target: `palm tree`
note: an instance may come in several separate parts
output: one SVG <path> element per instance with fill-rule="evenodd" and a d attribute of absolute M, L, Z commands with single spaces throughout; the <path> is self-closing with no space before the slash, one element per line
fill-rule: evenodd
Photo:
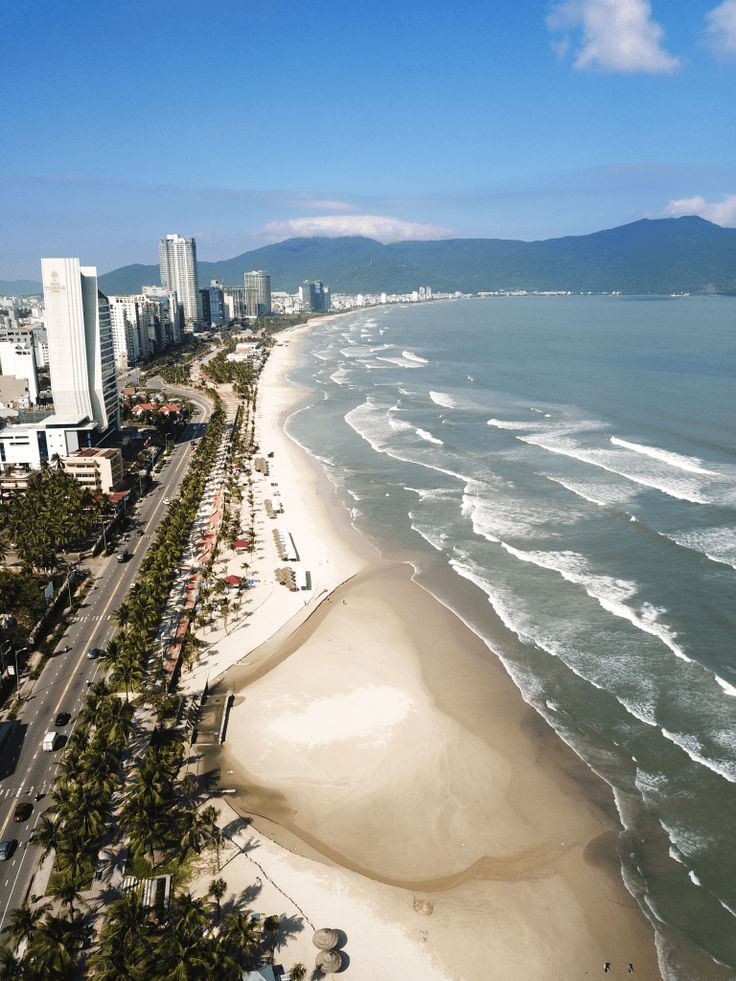
<path fill-rule="evenodd" d="M 136 890 L 124 894 L 110 904 L 100 939 L 100 950 L 90 960 L 90 965 L 95 969 L 95 978 L 111 981 L 126 978 L 142 978 L 146 975 L 139 973 L 146 950 L 146 916 L 140 891 Z"/>
<path fill-rule="evenodd" d="M 307 969 L 300 961 L 292 966 L 289 972 L 289 978 L 293 981 L 303 981 L 307 974 Z"/>
<path fill-rule="evenodd" d="M 276 915 L 270 915 L 264 920 L 263 927 L 264 940 L 270 948 L 271 952 L 270 954 L 271 964 L 274 960 L 275 950 L 277 944 L 278 938 L 277 934 L 280 927 L 280 917 Z"/>
<path fill-rule="evenodd" d="M 4 926 L 1 932 L 9 934 L 18 946 L 23 940 L 29 941 L 41 920 L 50 907 L 46 905 L 32 908 L 25 903 L 11 911 L 8 925 Z"/>
<path fill-rule="evenodd" d="M 74 921 L 76 912 L 74 904 L 82 899 L 78 881 L 67 873 L 56 878 L 50 885 L 48 889 L 49 893 L 60 900 L 63 906 L 67 906 L 70 920 Z"/>
<path fill-rule="evenodd" d="M 217 918 L 215 922 L 219 923 L 221 915 L 221 900 L 227 889 L 227 884 L 223 878 L 217 878 L 212 881 L 208 889 L 208 895 L 214 898 L 216 905 Z"/>
<path fill-rule="evenodd" d="M 201 821 L 203 838 L 205 845 L 214 847 L 216 851 L 217 870 L 219 873 L 220 867 L 220 850 L 225 841 L 225 837 L 218 823 L 219 814 L 217 810 L 214 806 L 210 805 L 201 812 Z"/>
<path fill-rule="evenodd" d="M 20 979 L 28 976 L 23 967 L 23 960 L 5 946 L 0 947 L 0 977 L 5 978 Z"/>
<path fill-rule="evenodd" d="M 81 945 L 82 925 L 79 920 L 71 922 L 64 917 L 48 916 L 38 927 L 27 949 L 24 962 L 31 969 L 30 976 L 57 981 L 70 981 L 74 976 L 78 951 Z"/>
<path fill-rule="evenodd" d="M 40 846 L 42 850 L 41 859 L 42 862 L 51 851 L 57 851 L 59 847 L 62 837 L 62 833 L 59 828 L 58 823 L 46 815 L 48 814 L 43 814 L 31 836 L 30 841 Z"/>
<path fill-rule="evenodd" d="M 226 950 L 232 958 L 245 968 L 253 966 L 257 963 L 261 932 L 258 923 L 252 920 L 249 910 L 235 909 L 226 915 L 223 920 L 220 935 L 220 940 Z"/>

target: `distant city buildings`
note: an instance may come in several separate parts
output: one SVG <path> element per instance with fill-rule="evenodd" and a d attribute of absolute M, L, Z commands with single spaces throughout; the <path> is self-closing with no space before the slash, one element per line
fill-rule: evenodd
<path fill-rule="evenodd" d="M 271 291 L 271 283 L 269 273 L 263 270 L 257 270 L 244 273 L 244 284 L 246 295 L 246 309 L 248 317 L 259 317 L 270 316 L 272 312 Z"/>
<path fill-rule="evenodd" d="M 210 286 L 199 290 L 203 323 L 209 326 L 221 326 L 227 322 L 227 314 L 225 306 L 223 282 L 212 280 Z"/>
<path fill-rule="evenodd" d="M 298 291 L 302 311 L 307 312 L 323 312 L 330 309 L 330 294 L 321 281 L 304 281 Z"/>
<path fill-rule="evenodd" d="M 182 311 L 184 321 L 189 325 L 199 321 L 201 315 L 197 268 L 196 245 L 194 237 L 183 237 L 176 234 L 169 234 L 160 239 L 160 270 L 161 282 L 164 289 L 176 294 Z"/>
<path fill-rule="evenodd" d="M 247 311 L 246 292 L 245 287 L 224 287 L 224 303 L 227 320 L 244 319 L 247 315 Z"/>

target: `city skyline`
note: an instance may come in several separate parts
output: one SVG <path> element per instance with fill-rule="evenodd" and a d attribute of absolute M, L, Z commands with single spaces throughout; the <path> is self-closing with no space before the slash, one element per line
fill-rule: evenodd
<path fill-rule="evenodd" d="M 105 11 L 82 1 L 59 22 L 48 2 L 6 13 L 11 44 L 5 67 L 9 130 L 26 135 L 9 146 L 2 163 L 5 250 L 0 279 L 36 278 L 38 254 L 89 255 L 103 272 L 129 262 L 149 261 L 161 229 L 183 227 L 198 240 L 201 258 L 212 261 L 297 235 L 365 234 L 383 241 L 457 236 L 544 239 L 615 226 L 637 218 L 697 213 L 726 226 L 736 224 L 736 171 L 731 92 L 736 64 L 736 1 L 700 0 L 680 10 L 659 0 L 569 0 L 488 7 L 474 1 L 455 6 L 377 3 L 374 31 L 365 31 L 359 15 L 329 2 L 317 3 L 312 13 L 319 27 L 312 45 L 304 44 L 299 4 L 287 0 L 274 6 L 256 2 L 247 12 L 228 2 L 195 31 L 184 2 L 182 16 L 172 23 L 161 3 Z M 225 22 L 229 40 L 256 35 L 269 43 L 249 45 L 247 62 L 218 56 Z M 161 153 L 140 153 L 143 132 L 161 125 Z M 172 77 L 182 112 L 169 113 Z M 198 66 L 192 73 L 178 71 L 185 58 Z M 120 57 L 110 59 L 111 37 Z M 216 141 L 194 137 L 207 130 Z M 168 44 L 158 43 L 165 25 Z M 127 30 L 132 16 L 139 30 Z"/>

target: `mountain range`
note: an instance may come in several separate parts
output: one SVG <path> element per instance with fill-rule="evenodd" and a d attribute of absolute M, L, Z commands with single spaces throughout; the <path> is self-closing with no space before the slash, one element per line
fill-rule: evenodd
<path fill-rule="evenodd" d="M 629 294 L 710 293 L 736 294 L 736 229 L 724 228 L 697 216 L 644 220 L 589 234 L 531 242 L 499 239 L 447 239 L 432 241 L 404 241 L 386 245 L 365 237 L 295 238 L 253 250 L 227 260 L 198 263 L 200 285 L 217 278 L 227 285 L 242 285 L 245 270 L 264 269 L 271 273 L 272 289 L 293 292 L 304 279 L 320 279 L 334 292 L 407 292 L 428 285 L 436 291 L 555 290 L 603 292 L 618 291 Z M 99 276 L 100 288 L 110 294 L 139 292 L 142 285 L 159 281 L 159 265 L 130 264 Z M 11 284 L 0 281 L 0 293 L 11 292 Z"/>

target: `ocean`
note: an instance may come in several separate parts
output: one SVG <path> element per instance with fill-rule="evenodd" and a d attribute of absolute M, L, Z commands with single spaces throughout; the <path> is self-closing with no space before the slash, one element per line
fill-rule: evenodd
<path fill-rule="evenodd" d="M 620 853 L 624 882 L 656 928 L 663 975 L 681 981 L 707 979 L 718 963 L 736 971 L 736 579 L 736 300 L 720 297 L 526 297 L 505 297 L 376 308 L 314 325 L 293 378 L 312 392 L 287 423 L 287 433 L 320 460 L 360 530 L 387 556 L 413 563 L 418 580 L 487 642 L 490 657 L 499 656 L 523 696 L 612 789 L 623 828 Z"/>

